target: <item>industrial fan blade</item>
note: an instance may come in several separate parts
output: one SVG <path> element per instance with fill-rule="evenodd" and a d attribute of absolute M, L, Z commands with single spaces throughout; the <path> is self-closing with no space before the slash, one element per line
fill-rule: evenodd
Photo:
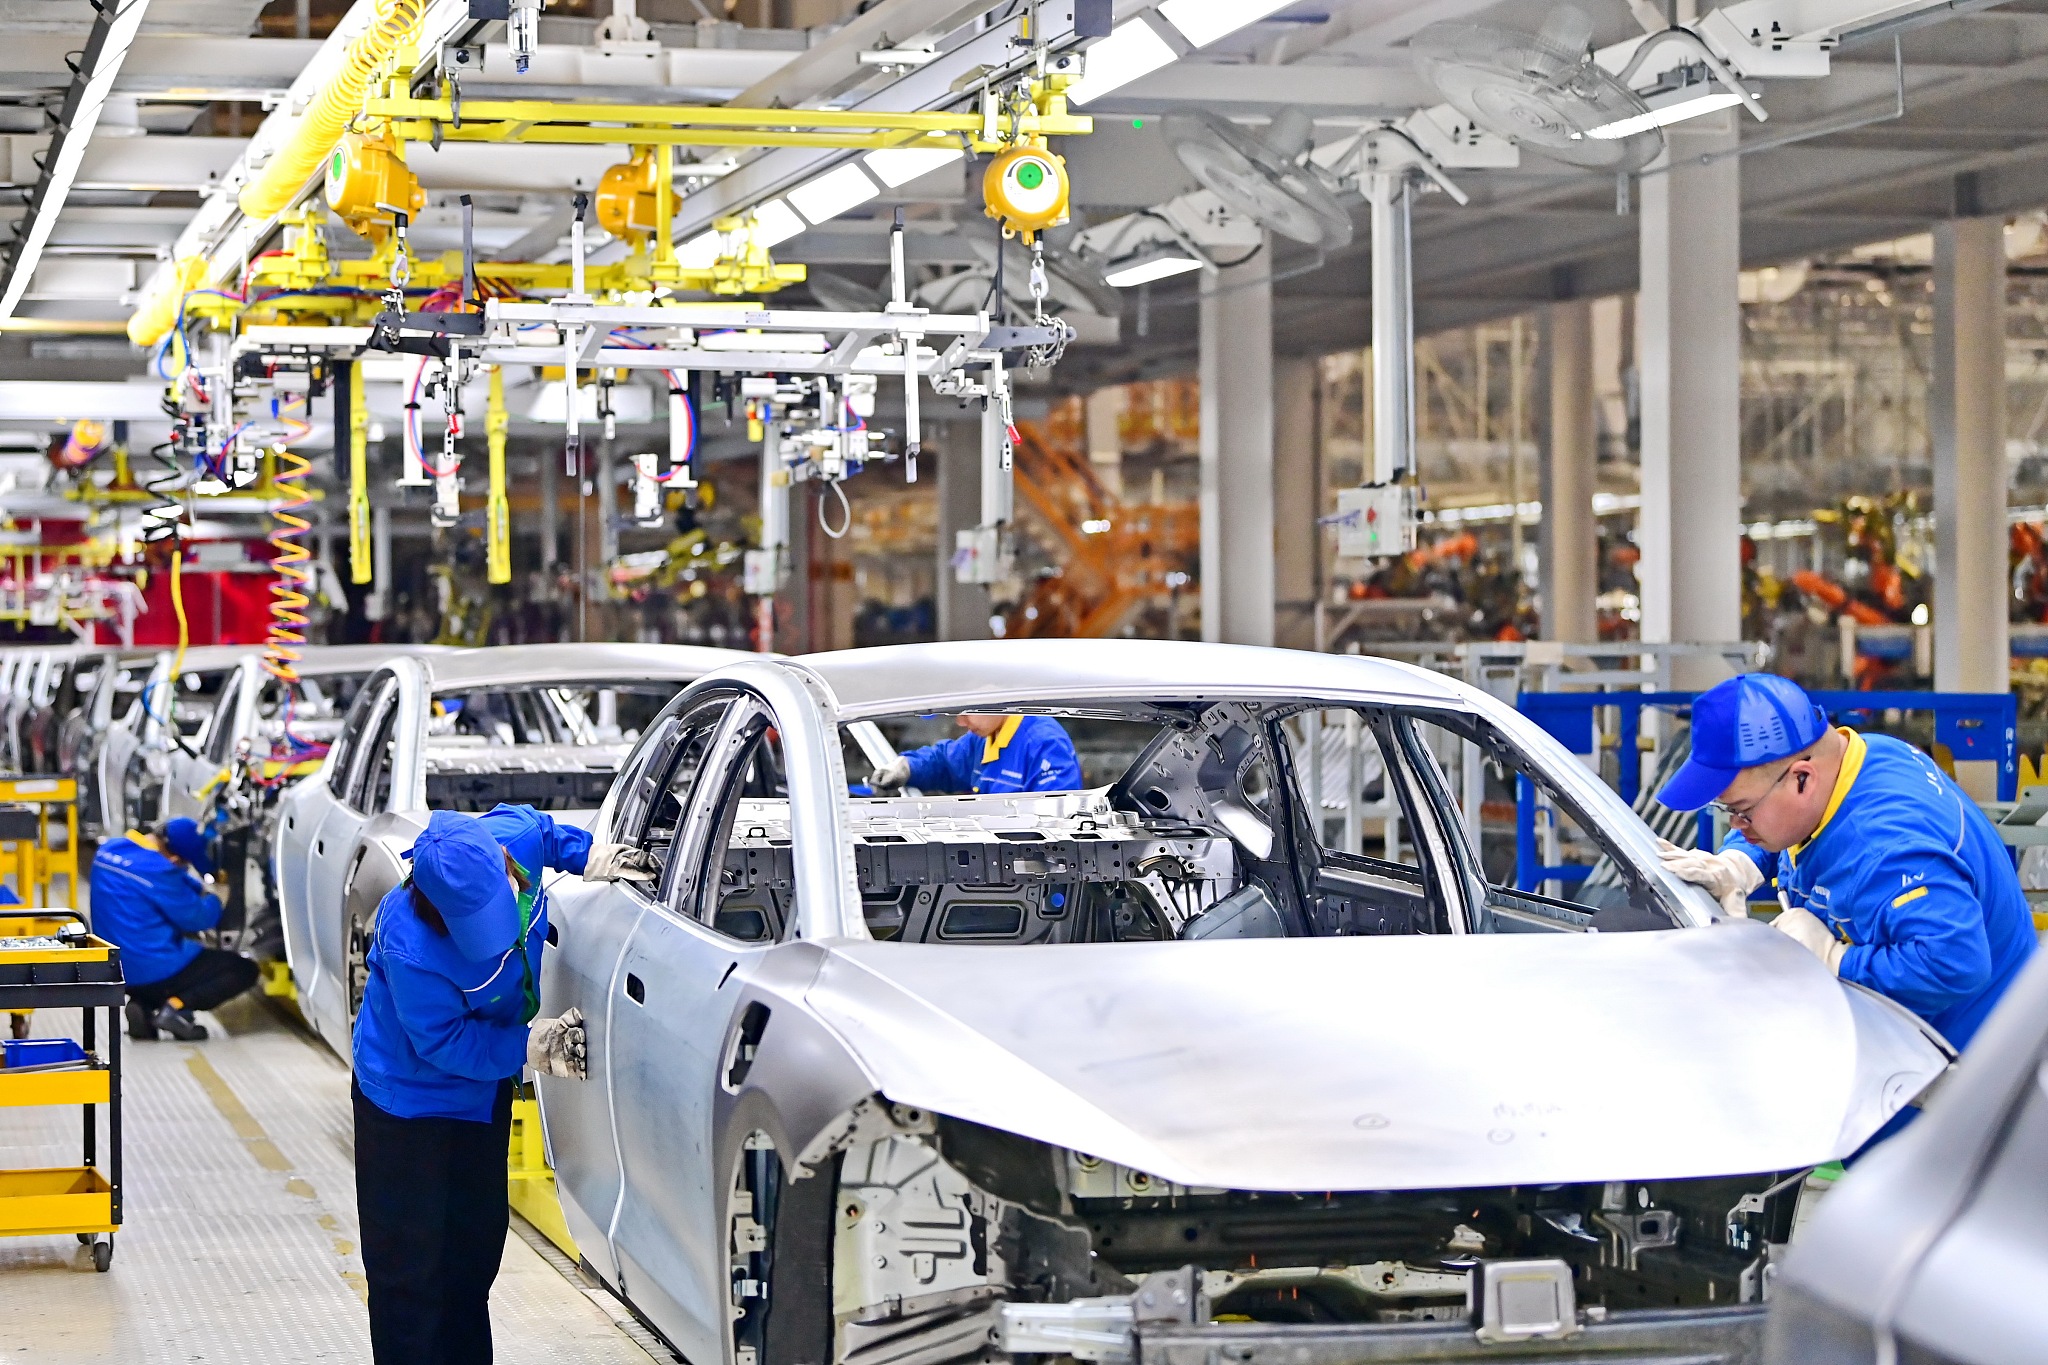
<path fill-rule="evenodd" d="M 1408 44 L 1417 70 L 1451 105 L 1480 128 L 1566 164 L 1616 173 L 1637 172 L 1656 158 L 1666 145 L 1662 131 L 1651 126 L 1618 138 L 1600 131 L 1650 112 L 1642 99 L 1588 57 L 1591 22 L 1572 5 L 1557 7 L 1537 34 L 1487 25 L 1440 22 L 1418 31 Z"/>
<path fill-rule="evenodd" d="M 1349 244 L 1354 233 L 1350 215 L 1327 188 L 1315 168 L 1226 119 L 1206 112 L 1168 118 L 1165 128 L 1167 141 L 1188 171 L 1229 208 L 1273 232 L 1317 249 L 1337 249 Z"/>

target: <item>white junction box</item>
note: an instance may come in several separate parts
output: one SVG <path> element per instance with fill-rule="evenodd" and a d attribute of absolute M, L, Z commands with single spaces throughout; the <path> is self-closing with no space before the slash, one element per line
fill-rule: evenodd
<path fill-rule="evenodd" d="M 1340 490 L 1336 501 L 1337 555 L 1347 558 L 1385 558 L 1407 553 L 1415 547 L 1415 506 L 1413 485 L 1395 483 L 1380 485 L 1370 485 Z"/>

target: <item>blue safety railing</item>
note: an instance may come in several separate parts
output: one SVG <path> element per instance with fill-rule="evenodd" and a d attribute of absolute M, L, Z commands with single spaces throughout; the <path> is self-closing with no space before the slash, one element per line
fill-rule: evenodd
<path fill-rule="evenodd" d="M 1838 724 L 1858 725 L 1861 717 L 1889 710 L 1933 712 L 1936 743 L 1948 749 L 1954 761 L 1992 761 L 1998 763 L 1998 800 L 2016 799 L 2018 776 L 2017 701 L 2011 693 L 1945 693 L 1898 691 L 1825 691 L 1808 693 Z M 1633 806 L 1640 792 L 1641 770 L 1639 743 L 1642 713 L 1646 706 L 1680 711 L 1691 706 L 1697 692 L 1588 691 L 1520 693 L 1516 707 L 1576 755 L 1596 753 L 1594 711 L 1610 707 L 1618 710 L 1618 794 Z M 1516 876 L 1518 889 L 1532 890 L 1545 881 L 1577 882 L 1591 874 L 1591 866 L 1578 864 L 1542 865 L 1538 851 L 1535 786 L 1526 776 L 1517 781 Z M 1710 810 L 1701 810 L 1699 846 L 1711 847 L 1714 821 Z"/>

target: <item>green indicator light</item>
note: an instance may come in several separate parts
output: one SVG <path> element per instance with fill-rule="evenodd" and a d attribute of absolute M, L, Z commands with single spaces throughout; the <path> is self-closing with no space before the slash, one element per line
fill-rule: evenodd
<path fill-rule="evenodd" d="M 1141 118 L 1134 118 L 1132 121 L 1132 127 L 1137 130 L 1142 130 L 1144 127 L 1144 120 Z"/>
<path fill-rule="evenodd" d="M 1035 190 L 1043 184 L 1045 179 L 1045 170 L 1043 165 L 1035 161 L 1026 161 L 1019 166 L 1017 173 L 1017 181 L 1024 189 Z"/>

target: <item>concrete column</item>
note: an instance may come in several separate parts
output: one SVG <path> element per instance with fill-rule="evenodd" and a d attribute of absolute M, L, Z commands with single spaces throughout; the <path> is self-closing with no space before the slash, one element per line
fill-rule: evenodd
<path fill-rule="evenodd" d="M 1111 494 L 1122 497 L 1122 457 L 1121 420 L 1126 408 L 1126 391 L 1121 385 L 1099 389 L 1087 397 L 1085 407 L 1086 439 L 1091 470 Z"/>
<path fill-rule="evenodd" d="M 1640 179 L 1641 286 L 1638 310 L 1642 502 L 1639 529 L 1642 638 L 1648 641 L 1729 642 L 1740 640 L 1740 462 L 1739 159 L 1731 156 L 1702 167 L 1696 158 L 1736 146 L 1735 109 L 1672 125 L 1667 156 L 1682 169 Z M 1728 673 L 1724 664 L 1706 661 L 1676 670 L 1673 684 L 1685 688 L 1709 685 Z"/>
<path fill-rule="evenodd" d="M 1273 462 L 1274 420 L 1270 253 L 1264 253 L 1244 266 L 1203 273 L 1200 306 L 1200 485 L 1202 630 L 1204 640 L 1261 645 L 1274 643 L 1275 561 Z"/>
<path fill-rule="evenodd" d="M 938 541 L 936 558 L 935 625 L 938 640 L 988 639 L 991 608 L 988 590 L 985 585 L 956 582 L 953 565 L 957 532 L 975 527 L 979 522 L 981 489 L 980 425 L 977 418 L 965 417 L 946 423 L 940 431 L 937 463 Z"/>
<path fill-rule="evenodd" d="M 1587 299 L 1552 305 L 1545 320 L 1549 400 L 1547 429 L 1540 453 L 1540 499 L 1543 507 L 1540 541 L 1539 606 L 1543 638 L 1584 644 L 1596 640 L 1597 528 L 1591 511 L 1597 461 L 1593 356 L 1593 304 Z"/>
<path fill-rule="evenodd" d="M 1314 648 L 1314 609 L 1321 582 L 1322 532 L 1317 520 L 1321 512 L 1320 452 L 1318 446 L 1318 362 L 1311 356 L 1275 361 L 1275 417 L 1273 473 L 1275 584 L 1277 616 L 1276 643 L 1291 648 Z"/>
<path fill-rule="evenodd" d="M 560 529 L 559 481 L 563 457 L 560 450 L 543 444 L 538 457 L 540 568 L 544 572 L 553 570 L 560 560 Z"/>
<path fill-rule="evenodd" d="M 1930 405 L 1936 527 L 1934 638 L 1935 688 L 1940 691 L 2005 692 L 2009 687 L 2005 342 L 2005 267 L 2002 218 L 1980 217 L 1940 223 L 1934 230 L 1935 309 L 1933 382 Z M 1995 795 L 1995 774 L 1988 763 L 1957 764 L 1957 779 L 1974 795 Z"/>

